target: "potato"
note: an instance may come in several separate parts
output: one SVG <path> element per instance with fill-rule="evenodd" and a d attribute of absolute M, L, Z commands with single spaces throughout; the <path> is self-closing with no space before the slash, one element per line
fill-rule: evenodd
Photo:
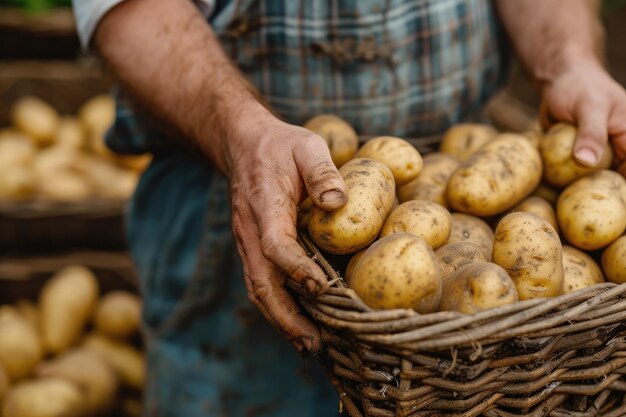
<path fill-rule="evenodd" d="M 435 311 L 440 302 L 442 285 L 441 274 L 435 254 L 425 241 L 414 235 L 407 233 L 394 233 L 375 242 L 365 253 L 354 269 L 351 286 L 367 305 L 375 309 L 411 308 L 422 314 Z"/>
<path fill-rule="evenodd" d="M 466 161 L 478 150 L 483 146 L 495 138 L 498 132 L 491 126 L 483 124 L 473 124 L 467 123 L 454 125 L 446 131 L 442 138 L 439 151 L 443 153 L 451 155 L 461 161 Z"/>
<path fill-rule="evenodd" d="M 18 199 L 30 197 L 34 194 L 36 185 L 36 178 L 31 169 L 26 166 L 14 165 L 0 165 L 0 199 Z"/>
<path fill-rule="evenodd" d="M 83 125 L 78 118 L 67 116 L 69 117 L 63 117 L 59 122 L 54 141 L 58 146 L 67 147 L 74 149 L 79 149 L 85 146 L 86 137 Z"/>
<path fill-rule="evenodd" d="M 17 311 L 33 328 L 38 329 L 40 328 L 39 310 L 35 304 L 28 300 L 19 300 L 15 303 L 15 307 Z"/>
<path fill-rule="evenodd" d="M 2 409 L 2 417 L 74 417 L 84 415 L 82 394 L 79 387 L 68 381 L 58 378 L 42 378 L 22 382 L 11 388 L 7 394 Z"/>
<path fill-rule="evenodd" d="M 467 314 L 473 314 L 488 309 L 518 302 L 518 295 L 515 285 L 505 270 L 496 264 L 484 262 L 479 262 L 466 265 L 443 279 L 443 295 L 438 310 L 443 311 L 456 311 Z"/>
<path fill-rule="evenodd" d="M 139 390 L 143 388 L 145 381 L 146 368 L 143 354 L 132 346 L 119 342 L 96 333 L 93 333 L 84 340 L 83 347 L 98 354 L 101 358 L 111 366 L 118 376 L 122 383 L 132 388 Z"/>
<path fill-rule="evenodd" d="M 530 299 L 540 297 L 554 297 L 562 294 L 564 277 L 562 247 L 558 235 L 549 222 L 531 213 L 517 212 L 505 216 L 499 223 L 496 229 L 492 257 L 494 262 L 505 269 L 515 284 L 520 300 Z"/>
<path fill-rule="evenodd" d="M 458 241 L 460 242 L 449 243 L 439 248 L 435 252 L 443 279 L 457 270 L 471 263 L 484 262 L 488 262 L 482 249 L 475 244 L 469 241 Z"/>
<path fill-rule="evenodd" d="M 445 192 L 448 181 L 453 172 L 458 168 L 460 163 L 452 156 L 440 153 L 432 153 L 425 156 L 423 160 L 424 165 L 418 177 L 412 181 L 399 187 L 398 188 L 398 196 L 400 203 L 412 200 L 424 200 L 433 201 L 447 208 L 448 206 L 445 196 Z"/>
<path fill-rule="evenodd" d="M 91 98 L 82 105 L 78 112 L 78 116 L 90 135 L 103 135 L 113 123 L 115 118 L 115 103 L 113 99 L 110 95 L 99 95 Z"/>
<path fill-rule="evenodd" d="M 564 287 L 564 293 L 569 293 L 577 290 L 604 282 L 604 277 L 597 263 L 588 255 L 584 252 L 577 249 L 571 246 L 565 245 L 563 249 Z"/>
<path fill-rule="evenodd" d="M 564 236 L 572 245 L 585 250 L 593 250 L 602 248 L 607 246 L 623 234 L 626 229 L 626 180 L 617 173 L 605 170 L 594 173 L 575 181 L 562 192 L 557 203 L 557 217 Z"/>
<path fill-rule="evenodd" d="M 623 236 L 616 240 L 608 247 L 603 251 L 601 262 L 608 281 L 618 284 L 626 283 L 626 236 Z"/>
<path fill-rule="evenodd" d="M 7 372 L 2 364 L 0 364 L 0 406 L 2 403 L 2 401 L 6 393 L 9 389 L 10 385 L 10 380 L 9 376 Z"/>
<path fill-rule="evenodd" d="M 522 132 L 522 135 L 532 144 L 534 148 L 539 149 L 540 144 L 543 137 L 541 130 L 530 130 Z"/>
<path fill-rule="evenodd" d="M 464 242 L 471 242 L 478 246 L 487 261 L 491 260 L 493 242 L 494 238 L 494 233 L 488 224 L 483 220 L 474 216 L 461 213 L 451 213 L 451 232 L 447 243 Z"/>
<path fill-rule="evenodd" d="M 573 154 L 574 150 L 574 145 L 577 133 L 576 127 L 565 123 L 558 123 L 550 128 L 541 141 L 539 150 L 543 161 L 544 169 L 544 177 L 547 182 L 558 187 L 563 187 L 568 185 L 577 179 L 591 172 L 611 167 L 613 156 L 612 149 L 609 144 L 605 145 L 603 156 L 597 167 L 589 167 L 578 163 L 575 159 Z"/>
<path fill-rule="evenodd" d="M 97 331 L 108 336 L 120 338 L 125 338 L 131 336 L 139 331 L 141 316 L 141 300 L 135 295 L 126 291 L 113 291 L 102 297 L 96 309 L 94 317 L 94 325 Z"/>
<path fill-rule="evenodd" d="M 521 202 L 513 208 L 513 211 L 518 212 L 526 212 L 534 214 L 548 221 L 558 233 L 559 229 L 555 211 L 551 204 L 543 198 L 535 196 L 530 196 Z"/>
<path fill-rule="evenodd" d="M 559 191 L 555 190 L 552 186 L 543 182 L 532 192 L 531 196 L 536 196 L 544 199 L 554 206 L 556 205 L 559 195 Z"/>
<path fill-rule="evenodd" d="M 97 353 L 84 349 L 75 349 L 41 364 L 37 367 L 37 376 L 59 378 L 76 384 L 79 388 L 83 397 L 84 410 L 86 415 L 94 415 L 110 407 L 118 388 L 117 378 L 113 370 Z"/>
<path fill-rule="evenodd" d="M 59 116 L 55 109 L 43 100 L 32 96 L 25 96 L 14 103 L 12 110 L 12 122 L 15 127 L 28 135 L 38 144 L 45 145 L 52 143 L 59 123 Z"/>
<path fill-rule="evenodd" d="M 63 170 L 74 170 L 78 168 L 77 159 L 80 159 L 82 155 L 78 151 L 74 149 L 56 145 L 53 145 L 39 152 L 33 163 L 34 163 L 34 169 L 39 178 L 44 178 L 52 173 Z"/>
<path fill-rule="evenodd" d="M 539 184 L 541 177 L 541 160 L 537 150 L 526 140 L 510 134 L 505 137 L 496 139 L 484 146 L 467 161 L 456 170 L 448 182 L 446 194 L 450 207 L 458 211 L 484 217 L 499 214 L 511 208 L 528 196 Z"/>
<path fill-rule="evenodd" d="M 314 132 L 321 137 L 328 145 L 332 159 L 336 166 L 340 167 L 353 158 L 357 151 L 359 142 L 358 137 L 352 126 L 340 117 L 328 114 L 315 116 L 305 123 L 303 127 Z"/>
<path fill-rule="evenodd" d="M 385 164 L 366 158 L 357 158 L 350 161 L 340 168 L 339 172 L 346 184 L 348 196 L 348 201 L 345 206 L 334 212 L 326 212 L 317 207 L 313 207 L 310 213 L 308 225 L 310 236 L 319 248 L 328 252 L 336 254 L 344 254 L 353 253 L 369 245 L 377 236 L 394 202 L 395 192 L 393 175 Z"/>
<path fill-rule="evenodd" d="M 60 171 L 50 173 L 50 174 L 44 177 L 41 177 L 38 186 L 38 192 L 44 197 L 51 200 L 60 201 L 79 201 L 88 199 L 92 193 L 90 186 L 84 178 L 75 173 Z"/>
<path fill-rule="evenodd" d="M 44 345 L 48 352 L 57 353 L 65 351 L 77 341 L 92 313 L 97 301 L 99 289 L 96 277 L 89 269 L 81 266 L 68 266 L 58 271 L 42 288 L 39 298 L 41 329 Z"/>
<path fill-rule="evenodd" d="M 32 141 L 26 136 L 18 132 L 6 129 L 0 131 L 0 168 L 8 166 L 29 166 L 35 158 L 37 150 Z"/>
<path fill-rule="evenodd" d="M 345 283 L 350 286 L 355 268 L 366 251 L 367 247 L 353 254 L 346 268 L 344 279 Z"/>
<path fill-rule="evenodd" d="M 139 178 L 137 173 L 132 171 L 122 169 L 112 163 L 112 162 L 98 158 L 90 157 L 86 156 L 77 161 L 77 169 L 84 173 L 84 178 L 88 179 L 90 184 L 94 187 L 92 191 L 105 198 L 112 199 L 126 200 L 131 196 L 135 189 Z"/>
<path fill-rule="evenodd" d="M 31 374 L 34 369 L 43 357 L 43 351 L 41 341 L 35 328 L 24 318 L 18 313 L 16 309 L 12 308 L 3 308 L 0 314 L 0 362 L 10 379 L 15 380 L 25 377 Z"/>
<path fill-rule="evenodd" d="M 425 240 L 433 249 L 437 249 L 447 242 L 451 231 L 451 217 L 449 212 L 442 206 L 434 202 L 422 200 L 414 200 L 403 203 L 391 212 L 384 223 L 380 233 L 380 238 L 394 233 L 405 232 L 413 234 Z"/>
<path fill-rule="evenodd" d="M 416 178 L 422 170 L 423 162 L 421 155 L 413 145 L 403 139 L 391 136 L 380 136 L 372 139 L 368 141 L 360 148 L 355 156 L 357 158 L 369 158 L 383 163 L 388 166 L 393 174 L 396 185 L 400 186 L 409 182 Z"/>

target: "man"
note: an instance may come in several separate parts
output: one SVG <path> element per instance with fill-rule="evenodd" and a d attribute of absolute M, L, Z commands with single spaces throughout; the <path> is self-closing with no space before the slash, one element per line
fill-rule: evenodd
<path fill-rule="evenodd" d="M 129 213 L 129 242 L 141 276 L 149 367 L 145 414 L 164 416 L 336 416 L 338 402 L 313 362 L 303 362 L 251 311 L 246 295 L 265 317 L 302 355 L 322 350 L 318 329 L 304 316 L 284 286 L 286 276 L 303 283 L 313 295 L 323 292 L 326 278 L 295 241 L 296 205 L 308 194 L 321 209 L 334 210 L 346 203 L 345 185 L 335 169 L 322 139 L 297 125 L 316 114 L 333 113 L 346 118 L 360 133 L 417 137 L 438 134 L 453 123 L 471 117 L 498 86 L 504 73 L 501 37 L 496 12 L 520 58 L 541 89 L 543 122 L 562 120 L 580 125 L 575 155 L 582 164 L 595 165 L 609 136 L 620 159 L 626 157 L 626 93 L 603 69 L 594 51 L 599 35 L 596 19 L 586 0 L 498 0 L 341 0 L 204 0 L 195 4 L 186 0 L 74 0 L 82 41 L 94 47 L 119 81 L 126 96 L 132 97 L 133 107 L 120 102 L 118 118 L 109 135 L 109 144 L 120 152 L 154 152 L 154 161 L 140 182 Z M 243 273 L 238 267 L 235 243 L 243 265 Z"/>

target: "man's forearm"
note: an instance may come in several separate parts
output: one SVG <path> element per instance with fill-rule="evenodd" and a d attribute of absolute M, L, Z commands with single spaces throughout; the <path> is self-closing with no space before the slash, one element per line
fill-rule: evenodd
<path fill-rule="evenodd" d="M 549 81 L 573 64 L 583 61 L 599 63 L 600 47 L 602 43 L 602 31 L 598 21 L 596 0 L 496 0 L 497 10 L 516 50 L 524 65 L 538 82 Z"/>
<path fill-rule="evenodd" d="M 95 40 L 98 51 L 121 83 L 152 113 L 174 127 L 211 159 L 224 173 L 229 171 L 230 157 L 223 144 L 232 137 L 246 136 L 236 134 L 238 129 L 250 129 L 244 123 L 268 116 L 269 112 L 260 104 L 251 88 L 224 54 L 215 35 L 191 2 L 176 0 L 126 0 L 107 14 L 97 29 Z"/>

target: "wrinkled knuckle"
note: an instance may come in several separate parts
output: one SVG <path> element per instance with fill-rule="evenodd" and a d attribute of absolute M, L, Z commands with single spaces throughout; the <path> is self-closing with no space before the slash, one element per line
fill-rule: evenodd
<path fill-rule="evenodd" d="M 257 305 L 264 305 L 268 298 L 270 293 L 268 286 L 265 284 L 256 283 L 253 285 L 252 296 L 256 301 L 252 301 Z"/>

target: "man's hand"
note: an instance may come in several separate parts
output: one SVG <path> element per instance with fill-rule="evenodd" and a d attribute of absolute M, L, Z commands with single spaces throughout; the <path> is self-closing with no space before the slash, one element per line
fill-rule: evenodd
<path fill-rule="evenodd" d="M 332 161 L 326 144 L 320 137 L 303 128 L 284 123 L 268 115 L 263 122 L 252 131 L 242 133 L 238 140 L 230 141 L 232 216 L 233 229 L 243 263 L 245 279 L 249 298 L 260 310 L 269 322 L 291 341 L 298 351 L 319 351 L 321 344 L 318 328 L 302 315 L 298 306 L 285 287 L 286 275 L 303 284 L 311 294 L 321 294 L 328 284 L 324 273 L 306 254 L 296 241 L 296 224 L 297 206 L 307 192 L 317 207 L 330 211 L 340 208 L 347 202 L 344 183 Z"/>
<path fill-rule="evenodd" d="M 271 323 L 300 350 L 318 351 L 321 346 L 319 330 L 302 315 L 297 305 L 284 286 L 286 274 L 304 284 L 311 293 L 322 293 L 327 285 L 324 273 L 296 242 L 296 206 L 307 192 L 316 206 L 326 210 L 335 210 L 347 202 L 345 186 L 332 161 L 327 146 L 320 137 L 305 129 L 281 122 L 259 103 L 254 91 L 224 54 L 215 35 L 191 2 L 175 0 L 128 0 L 119 4 L 106 15 L 97 29 L 95 43 L 102 57 L 128 91 L 163 122 L 176 129 L 189 144 L 207 157 L 217 168 L 230 177 L 233 215 L 233 228 L 245 271 L 245 278 L 249 296 Z"/>
<path fill-rule="evenodd" d="M 541 122 L 545 128 L 556 121 L 566 121 L 578 126 L 578 132 L 574 153 L 575 157 L 580 163 L 591 166 L 595 166 L 601 158 L 605 146 L 609 137 L 612 142 L 617 158 L 621 160 L 626 159 L 626 92 L 623 87 L 613 80 L 599 64 L 594 62 L 582 63 L 568 68 L 552 80 L 544 84 L 542 91 Z"/>

